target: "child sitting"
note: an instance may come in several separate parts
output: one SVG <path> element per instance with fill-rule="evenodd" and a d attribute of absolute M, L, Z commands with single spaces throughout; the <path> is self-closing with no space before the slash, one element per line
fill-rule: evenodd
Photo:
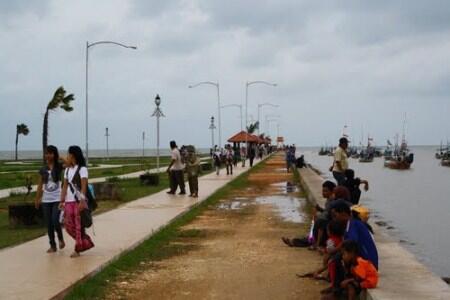
<path fill-rule="evenodd" d="M 340 246 L 343 240 L 345 230 L 342 225 L 337 221 L 333 220 L 328 223 L 327 230 L 327 236 L 328 236 L 324 250 L 323 267 L 318 270 L 314 273 L 314 278 L 318 279 L 322 279 L 320 274 L 324 272 L 328 267 L 329 259 L 337 253 Z M 328 274 L 331 275 L 331 273 Z"/>
<path fill-rule="evenodd" d="M 335 289 L 330 293 L 324 296 L 322 299 L 337 299 L 334 297 L 341 295 L 347 295 L 347 299 L 351 300 L 356 298 L 362 290 L 367 289 L 376 288 L 378 281 L 378 272 L 374 265 L 369 261 L 364 259 L 358 255 L 359 251 L 359 247 L 358 243 L 352 240 L 345 240 L 341 246 L 341 259 L 335 263 L 340 265 L 344 271 L 344 277 L 340 281 L 337 289 Z"/>

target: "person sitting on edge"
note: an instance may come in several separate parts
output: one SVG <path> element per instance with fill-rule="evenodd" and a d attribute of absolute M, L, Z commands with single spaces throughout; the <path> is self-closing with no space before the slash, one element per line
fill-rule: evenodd
<path fill-rule="evenodd" d="M 327 270 L 330 258 L 337 253 L 339 248 L 343 241 L 344 232 L 344 228 L 340 222 L 333 220 L 328 223 L 327 230 L 327 235 L 328 237 L 326 242 L 326 246 L 323 259 L 323 266 L 319 269 L 313 274 L 314 278 L 319 279 L 323 279 L 320 274 Z"/>
<path fill-rule="evenodd" d="M 342 185 L 345 180 L 345 176 L 344 173 L 347 168 L 348 170 L 348 156 L 346 150 L 348 147 L 348 142 L 347 138 L 343 137 L 339 139 L 339 145 L 336 150 L 335 152 L 333 165 L 330 167 L 330 171 L 331 171 L 338 185 Z"/>
<path fill-rule="evenodd" d="M 359 247 L 358 243 L 352 240 L 345 240 L 341 246 L 341 260 L 337 263 L 342 266 L 344 270 L 344 278 L 340 282 L 338 288 L 331 290 L 322 297 L 322 299 L 343 299 L 341 298 L 337 298 L 343 295 L 347 296 L 346 299 L 352 300 L 357 298 L 360 294 L 362 290 L 376 288 L 378 281 L 378 272 L 375 266 L 368 260 L 366 260 L 359 256 Z"/>
<path fill-rule="evenodd" d="M 283 242 L 290 247 L 307 247 L 311 246 L 311 250 L 313 250 L 320 246 L 325 246 L 326 236 L 326 232 L 324 236 L 324 234 L 328 223 L 331 218 L 331 211 L 329 210 L 331 202 L 335 199 L 334 190 L 336 186 L 333 182 L 329 181 L 325 181 L 322 185 L 322 195 L 326 200 L 325 205 L 325 209 L 316 204 L 315 211 L 316 211 L 313 217 L 315 220 L 313 228 L 313 234 L 315 243 L 312 246 L 308 237 L 290 239 L 286 237 L 282 237 Z"/>
<path fill-rule="evenodd" d="M 350 202 L 355 205 L 359 203 L 360 198 L 361 194 L 361 191 L 359 187 L 362 183 L 364 186 L 364 190 L 367 191 L 369 190 L 369 184 L 367 180 L 363 180 L 359 178 L 355 178 L 355 174 L 354 170 L 350 169 L 346 169 L 344 173 L 345 177 L 345 180 L 342 185 L 346 187 L 350 192 L 351 197 Z"/>
<path fill-rule="evenodd" d="M 352 214 L 350 207 L 345 201 L 337 200 L 332 203 L 332 208 L 331 208 L 333 219 L 334 219 L 342 223 L 346 228 L 344 236 L 344 240 L 352 240 L 358 243 L 360 251 L 360 256 L 365 259 L 371 261 L 374 266 L 378 269 L 378 254 L 376 246 L 372 235 L 367 227 L 364 223 L 359 220 L 351 218 Z"/>

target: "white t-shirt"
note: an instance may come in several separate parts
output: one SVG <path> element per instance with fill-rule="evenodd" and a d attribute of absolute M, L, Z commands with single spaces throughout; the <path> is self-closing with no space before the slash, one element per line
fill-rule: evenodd
<path fill-rule="evenodd" d="M 46 170 L 44 171 L 48 173 L 48 178 L 47 183 L 43 182 L 43 193 L 42 202 L 44 203 L 48 203 L 59 202 L 60 200 L 61 186 L 61 182 L 60 181 L 56 182 L 55 183 L 51 174 L 51 170 Z"/>
<path fill-rule="evenodd" d="M 171 159 L 175 161 L 171 168 L 171 170 L 183 170 L 184 168 L 184 166 L 181 161 L 181 156 L 180 151 L 176 148 L 174 148 L 171 152 Z"/>
<path fill-rule="evenodd" d="M 68 185 L 65 201 L 68 202 L 74 202 L 76 201 L 75 196 L 72 192 L 70 186 L 70 182 L 72 181 L 77 169 L 78 169 L 78 165 L 69 168 L 65 170 L 64 175 L 64 179 L 67 179 L 69 184 Z M 84 178 L 88 179 L 88 171 L 86 167 L 81 167 L 79 171 L 80 178 Z M 74 192 L 77 194 L 78 199 L 81 199 L 80 194 L 79 196 L 80 191 L 76 191 L 77 187 L 74 181 L 72 184 L 75 190 Z"/>

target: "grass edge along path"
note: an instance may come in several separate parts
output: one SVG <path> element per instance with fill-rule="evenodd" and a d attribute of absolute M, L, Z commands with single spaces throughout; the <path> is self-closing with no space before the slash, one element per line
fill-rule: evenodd
<path fill-rule="evenodd" d="M 246 171 L 216 191 L 204 200 L 193 205 L 185 212 L 176 217 L 166 225 L 153 233 L 141 243 L 127 250 L 111 261 L 107 263 L 97 271 L 87 276 L 82 280 L 66 290 L 66 294 L 64 299 L 71 299 L 75 300 L 86 299 L 101 299 L 109 283 L 120 276 L 123 272 L 132 271 L 138 268 L 141 261 L 147 260 L 158 257 L 158 251 L 166 245 L 173 239 L 176 238 L 179 228 L 189 223 L 193 220 L 210 206 L 215 204 L 220 200 L 227 196 L 232 191 L 243 187 L 248 184 L 248 178 L 249 174 L 262 168 L 265 164 L 266 159 L 247 171 Z"/>

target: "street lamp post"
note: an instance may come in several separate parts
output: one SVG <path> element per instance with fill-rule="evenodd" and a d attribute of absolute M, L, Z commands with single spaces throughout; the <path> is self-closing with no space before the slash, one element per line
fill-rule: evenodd
<path fill-rule="evenodd" d="M 86 164 L 88 164 L 89 156 L 89 145 L 88 124 L 89 126 L 88 119 L 88 73 L 89 67 L 88 69 L 89 57 L 89 48 L 101 44 L 110 44 L 122 47 L 136 50 L 138 48 L 135 46 L 130 46 L 122 44 L 117 42 L 111 41 L 98 41 L 93 43 L 89 43 L 87 40 L 86 45 L 86 61 L 85 66 L 86 70 L 85 79 L 85 93 L 86 91 L 85 100 L 85 128 L 85 134 L 86 134 L 85 138 L 86 148 L 85 150 Z"/>
<path fill-rule="evenodd" d="M 247 80 L 246 84 L 246 88 L 245 107 L 245 111 L 246 115 L 245 120 L 245 125 L 247 134 L 246 135 L 246 148 L 248 152 L 248 90 L 249 86 L 256 84 L 263 84 L 275 87 L 278 85 L 276 83 L 272 83 L 265 81 L 254 81 L 248 82 Z"/>
<path fill-rule="evenodd" d="M 106 127 L 105 130 L 106 144 L 106 148 L 107 160 L 109 160 L 109 136 L 110 136 L 108 127 Z"/>
<path fill-rule="evenodd" d="M 209 128 L 211 131 L 211 148 L 213 152 L 214 150 L 214 131 L 216 128 L 216 126 L 214 124 L 214 116 L 212 116 L 210 120 L 211 120 L 211 122 Z"/>
<path fill-rule="evenodd" d="M 260 133 L 261 124 L 260 119 L 260 111 L 263 106 L 269 106 L 274 107 L 276 108 L 280 106 L 276 105 L 275 105 L 271 103 L 261 103 L 263 104 L 258 104 L 258 124 L 259 122 L 258 131 L 258 136 Z"/>
<path fill-rule="evenodd" d="M 160 164 L 160 155 L 159 151 L 160 145 L 160 117 L 165 117 L 160 108 L 161 100 L 159 95 L 157 94 L 155 98 L 155 101 L 156 107 L 152 115 L 154 117 L 156 117 L 157 121 L 157 145 L 156 143 L 157 151 L 157 172 L 159 172 Z"/>
<path fill-rule="evenodd" d="M 221 143 L 222 139 L 221 132 L 221 114 L 220 95 L 220 89 L 219 82 L 216 82 L 206 81 L 204 82 L 200 82 L 194 85 L 190 85 L 187 87 L 192 88 L 194 88 L 198 86 L 207 84 L 208 85 L 212 85 L 216 87 L 217 91 L 218 111 L 218 137 L 219 141 L 218 142 L 219 148 L 221 148 Z"/>
<path fill-rule="evenodd" d="M 142 156 L 144 159 L 145 155 L 145 131 L 143 131 L 142 134 Z"/>
<path fill-rule="evenodd" d="M 243 126 L 242 124 L 243 118 L 242 109 L 242 105 L 240 104 L 227 104 L 229 105 L 225 105 L 221 106 L 221 108 L 234 107 L 238 107 L 240 110 L 240 125 L 241 131 L 243 130 Z"/>

